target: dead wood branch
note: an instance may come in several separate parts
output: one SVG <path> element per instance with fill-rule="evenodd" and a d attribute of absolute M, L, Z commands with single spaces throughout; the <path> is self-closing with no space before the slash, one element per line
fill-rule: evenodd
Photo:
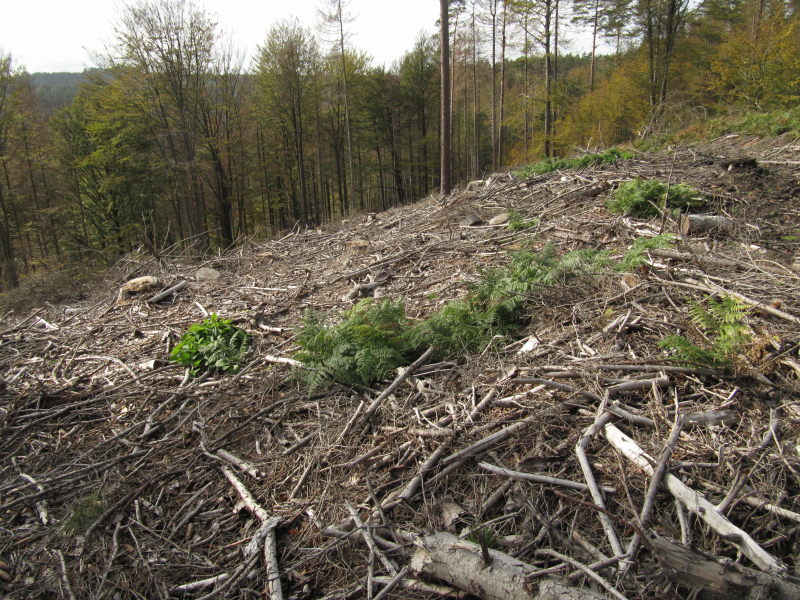
<path fill-rule="evenodd" d="M 722 563 L 685 546 L 662 537 L 655 537 L 651 541 L 656 559 L 665 569 L 670 579 L 684 586 L 705 589 L 711 599 L 718 600 L 754 600 L 762 598 L 770 598 L 776 600 L 795 600 L 800 597 L 800 586 L 797 581 L 790 581 L 781 577 L 752 569 L 730 561 Z"/>
<path fill-rule="evenodd" d="M 776 558 L 765 551 L 744 531 L 734 525 L 717 511 L 715 506 L 698 493 L 684 484 L 676 477 L 667 472 L 664 476 L 664 484 L 670 492 L 685 505 L 687 509 L 698 516 L 720 535 L 725 540 L 734 545 L 761 569 L 774 574 L 781 574 L 787 569 Z M 655 460 L 650 457 L 629 437 L 612 424 L 608 423 L 604 427 L 606 437 L 620 452 L 648 475 L 653 475 Z"/>

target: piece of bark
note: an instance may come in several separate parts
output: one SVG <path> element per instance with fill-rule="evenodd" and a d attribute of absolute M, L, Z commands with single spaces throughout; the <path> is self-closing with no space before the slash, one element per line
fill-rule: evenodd
<path fill-rule="evenodd" d="M 753 600 L 765 598 L 772 600 L 794 600 L 800 597 L 800 585 L 796 582 L 773 575 L 754 570 L 733 562 L 721 562 L 681 544 L 662 537 L 656 537 L 650 541 L 654 549 L 654 555 L 670 579 L 684 586 L 704 589 L 703 597 L 715 600 Z"/>
<path fill-rule="evenodd" d="M 463 540 L 451 534 L 440 532 L 423 537 L 410 562 L 411 569 L 417 574 L 434 578 L 485 600 L 550 600 L 556 598 L 570 600 L 597 600 L 605 597 L 592 591 L 568 586 L 560 582 L 544 581 L 540 583 L 538 593 L 532 592 L 525 576 L 537 569 L 530 565 L 497 550 L 489 549 L 490 565 L 485 564 L 480 545 Z"/>

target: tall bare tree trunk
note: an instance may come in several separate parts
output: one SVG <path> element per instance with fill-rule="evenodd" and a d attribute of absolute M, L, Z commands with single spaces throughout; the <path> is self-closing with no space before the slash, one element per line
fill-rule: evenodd
<path fill-rule="evenodd" d="M 447 195 L 452 188 L 451 155 L 451 86 L 449 56 L 449 0 L 440 0 L 440 31 L 441 71 L 441 116 L 440 165 L 440 193 Z"/>
<path fill-rule="evenodd" d="M 594 91 L 596 67 L 596 46 L 597 34 L 599 19 L 599 10 L 600 0 L 595 0 L 592 30 L 592 48 L 591 55 L 590 78 L 590 91 Z"/>
<path fill-rule="evenodd" d="M 503 12 L 501 30 L 501 62 L 500 85 L 499 114 L 498 132 L 497 169 L 504 163 L 504 132 L 506 77 L 506 37 L 507 15 L 507 8 L 506 1 L 503 0 Z"/>
<path fill-rule="evenodd" d="M 493 171 L 498 170 L 497 141 L 497 98 L 496 37 L 497 6 L 498 0 L 490 0 L 489 7 L 491 18 L 491 25 L 492 29 L 491 38 L 491 68 L 492 86 L 491 109 L 491 136 L 492 158 L 492 167 Z"/>
<path fill-rule="evenodd" d="M 350 194 L 354 204 L 358 195 L 356 189 L 356 181 L 353 162 L 352 132 L 349 107 L 348 80 L 345 47 L 345 39 L 343 25 L 342 4 L 341 0 L 337 0 L 337 14 L 339 29 L 339 40 L 341 64 L 343 81 L 343 86 L 344 102 L 348 165 L 350 189 Z"/>
<path fill-rule="evenodd" d="M 544 126 L 544 152 L 546 157 L 552 157 L 552 80 L 553 68 L 552 63 L 551 40 L 552 34 L 551 27 L 552 5 L 553 0 L 545 0 L 544 5 L 544 29 L 543 33 L 545 57 L 545 103 Z"/>
<path fill-rule="evenodd" d="M 480 100 L 479 91 L 477 59 L 477 36 L 475 12 L 475 7 L 473 4 L 472 19 L 472 60 L 473 82 L 473 126 L 474 148 L 473 177 L 477 177 L 480 172 L 480 143 L 479 120 Z"/>

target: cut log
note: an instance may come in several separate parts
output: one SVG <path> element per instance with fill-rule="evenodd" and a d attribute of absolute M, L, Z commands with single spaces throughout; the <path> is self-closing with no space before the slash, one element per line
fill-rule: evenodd
<path fill-rule="evenodd" d="M 537 569 L 530 565 L 496 550 L 488 549 L 489 565 L 485 561 L 481 546 L 459 538 L 451 534 L 439 532 L 424 537 L 411 559 L 410 566 L 415 573 L 434 578 L 485 600 L 548 600 L 556 598 L 570 600 L 598 600 L 606 597 L 589 590 L 569 586 L 561 582 L 545 580 L 540 583 L 538 593 L 530 591 L 531 585 L 526 582 L 526 576 Z"/>
<path fill-rule="evenodd" d="M 697 214 L 682 214 L 679 219 L 679 231 L 685 236 L 692 234 L 697 234 L 707 232 L 727 232 L 732 231 L 743 223 L 739 220 L 717 215 Z"/>
<path fill-rule="evenodd" d="M 655 556 L 669 578 L 682 585 L 694 588 L 701 588 L 705 591 L 703 597 L 717 600 L 748 600 L 760 598 L 769 598 L 773 600 L 791 600 L 800 598 L 800 585 L 787 579 L 755 570 L 733 562 L 722 563 L 676 542 L 660 537 L 651 540 Z"/>

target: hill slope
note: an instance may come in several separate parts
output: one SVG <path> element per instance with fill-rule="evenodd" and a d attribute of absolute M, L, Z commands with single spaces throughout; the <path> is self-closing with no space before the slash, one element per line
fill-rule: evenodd
<path fill-rule="evenodd" d="M 409 559 L 423 534 L 479 528 L 498 572 L 509 554 L 526 564 L 530 594 L 543 582 L 575 570 L 565 557 L 593 568 L 593 579 L 577 570 L 565 581 L 577 598 L 615 586 L 629 598 L 685 598 L 709 571 L 680 573 L 659 540 L 680 540 L 713 557 L 734 559 L 772 579 L 769 585 L 793 587 L 785 573 L 798 567 L 800 390 L 800 276 L 792 267 L 800 245 L 800 143 L 796 140 L 726 137 L 708 145 L 525 179 L 502 174 L 453 194 L 378 214 L 356 216 L 336 227 L 297 232 L 198 264 L 180 256 L 131 255 L 109 275 L 117 281 L 82 305 L 44 307 L 0 331 L 0 365 L 5 373 L 0 392 L 0 589 L 5 597 L 253 597 L 276 592 L 263 563 L 278 567 L 285 598 L 363 598 L 365 586 L 378 591 Z M 490 269 L 507 264 L 509 250 L 541 251 L 550 243 L 558 255 L 579 249 L 607 250 L 606 263 L 564 282 L 539 286 L 526 297 L 528 324 L 479 352 L 433 364 L 428 361 L 397 380 L 358 390 L 332 383 L 310 394 L 296 383 L 287 362 L 296 347 L 294 333 L 306 309 L 341 313 L 362 295 L 404 299 L 408 316 L 424 319 L 450 300 L 465 297 Z M 644 263 L 628 272 L 616 267 L 636 240 L 676 229 L 673 216 L 644 220 L 611 214 L 603 202 L 620 183 L 635 177 L 690 184 L 710 200 L 706 211 L 735 219 L 731 228 L 709 233 L 693 231 L 670 247 L 643 251 Z M 187 327 L 213 312 L 230 319 L 253 336 L 247 365 L 236 375 L 187 378 L 182 368 L 164 360 Z M 713 296 L 739 298 L 747 336 L 727 365 L 682 366 L 658 342 L 679 333 L 706 350 L 722 333 L 697 326 L 690 317 Z M 613 447 L 616 426 L 653 458 L 663 455 L 674 478 L 721 506 L 719 532 L 690 513 L 666 491 L 647 493 L 651 477 Z M 115 303 L 118 284 L 139 275 L 158 275 L 163 289 L 186 279 L 188 286 L 160 302 Z M 410 572 L 388 597 L 425 598 L 449 592 Z M 646 539 L 630 562 L 609 558 L 627 549 L 637 531 Z M 518 212 L 525 229 L 489 221 L 510 210 Z M 559 478 L 579 485 L 523 480 L 518 472 Z M 354 514 L 370 526 L 371 546 L 354 529 Z M 482 550 L 466 541 L 450 551 L 479 556 Z M 259 552 L 271 531 L 278 543 L 275 555 Z M 220 279 L 196 278 L 199 266 L 213 266 Z M 649 518 L 638 520 L 647 497 L 655 501 Z M 598 484 L 604 508 L 585 486 Z M 743 598 L 731 588 L 708 592 Z M 735 585 L 729 574 L 715 585 Z M 677 432 L 676 412 L 687 420 Z"/>

